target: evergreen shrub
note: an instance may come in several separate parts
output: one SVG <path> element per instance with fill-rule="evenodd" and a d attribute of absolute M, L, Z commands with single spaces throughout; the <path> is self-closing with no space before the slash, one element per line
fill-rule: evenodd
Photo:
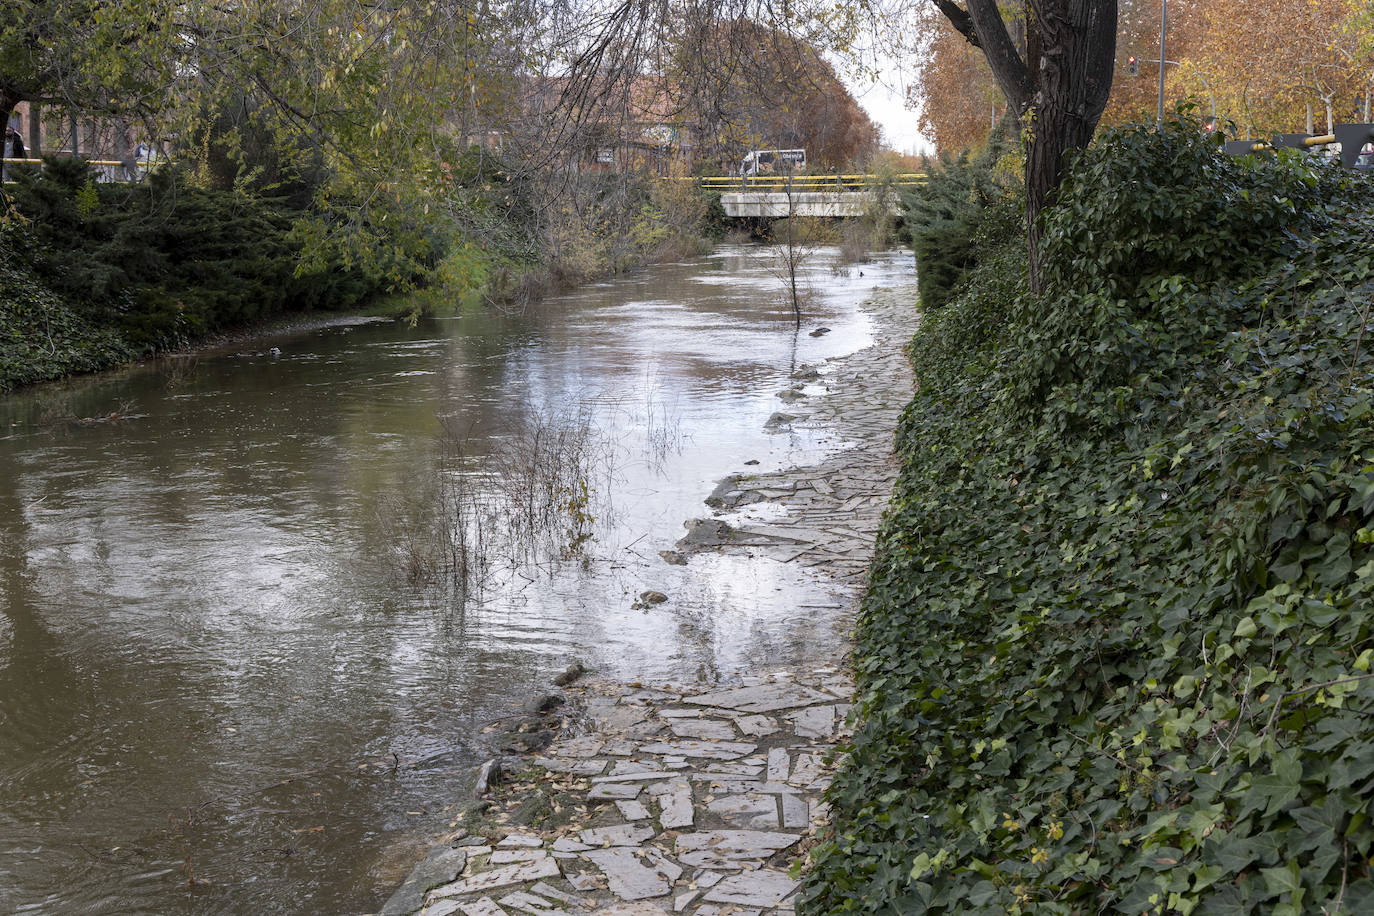
<path fill-rule="evenodd" d="M 974 241 L 990 211 L 996 209 L 998 221 L 1005 221 L 1013 230 L 1024 223 L 1023 197 L 1013 192 L 998 163 L 1008 150 L 1001 131 L 994 132 L 986 146 L 975 154 L 966 151 L 953 158 L 947 156 L 936 162 L 925 160 L 926 182 L 904 193 L 904 224 L 910 236 L 917 263 L 921 306 L 928 312 L 944 306 L 959 283 L 991 248 Z M 1019 209 L 1008 210 L 1007 202 L 1018 202 Z"/>
<path fill-rule="evenodd" d="M 327 246 L 327 236 L 318 235 L 311 262 L 301 260 L 310 236 L 308 215 L 256 194 L 199 187 L 176 168 L 159 169 L 140 184 L 98 184 L 93 169 L 81 160 L 48 158 L 43 169 L 24 176 L 13 189 L 13 204 L 27 227 L 26 253 L 39 277 L 85 322 L 114 331 L 137 353 L 174 347 L 211 331 L 293 310 L 344 308 L 388 284 L 391 265 L 380 261 L 364 262 L 353 252 Z"/>
<path fill-rule="evenodd" d="M 13 225 L 0 225 L 0 391 L 7 391 L 22 385 L 75 373 L 93 371 L 133 358 L 135 352 L 115 331 L 96 327 L 74 311 L 33 272 L 24 253 L 27 240 Z"/>
<path fill-rule="evenodd" d="M 1077 162 L 1045 229 L 1045 293 L 1019 293 L 1003 321 L 988 318 L 1014 278 L 1003 255 L 984 257 L 943 312 L 928 315 L 911 348 L 920 390 L 905 413 L 897 440 L 903 463 L 860 620 L 855 738 L 829 795 L 836 821 L 816 850 L 798 909 L 804 913 L 1286 914 L 1374 912 L 1374 822 L 1374 419 L 1374 181 L 1300 157 L 1223 159 L 1194 124 L 1160 134 L 1141 128 L 1109 132 Z"/>

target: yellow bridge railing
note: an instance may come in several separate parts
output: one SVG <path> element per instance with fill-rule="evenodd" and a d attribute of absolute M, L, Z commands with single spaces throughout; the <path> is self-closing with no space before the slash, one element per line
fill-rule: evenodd
<path fill-rule="evenodd" d="M 1374 123 L 1333 124 L 1331 133 L 1320 135 L 1312 135 L 1304 133 L 1278 134 L 1270 140 L 1234 140 L 1224 143 L 1223 151 L 1231 155 L 1245 155 L 1280 148 L 1307 149 L 1334 144 L 1340 144 L 1339 160 L 1347 167 L 1368 168 L 1368 165 L 1358 165 L 1361 159 L 1370 155 L 1363 151 L 1368 144 L 1374 143 Z"/>
<path fill-rule="evenodd" d="M 926 173 L 906 173 L 893 176 L 882 176 L 867 174 L 725 176 L 688 177 L 664 179 L 668 180 L 696 182 L 703 189 L 725 192 L 732 191 L 781 192 L 790 189 L 795 192 L 857 191 L 866 190 L 887 183 L 899 186 L 913 186 L 923 184 L 926 179 Z"/>

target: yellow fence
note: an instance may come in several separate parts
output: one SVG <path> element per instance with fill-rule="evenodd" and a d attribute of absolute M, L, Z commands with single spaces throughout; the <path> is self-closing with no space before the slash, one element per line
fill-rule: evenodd
<path fill-rule="evenodd" d="M 96 170 L 96 180 L 102 182 L 130 182 L 142 177 L 153 163 L 146 159 L 139 159 L 132 162 L 132 175 L 126 163 L 116 160 L 86 160 L 87 164 Z M 5 167 L 4 181 L 10 182 L 14 180 L 8 169 L 13 166 L 23 166 L 40 167 L 44 164 L 42 158 L 16 158 L 6 157 L 2 160 Z"/>
<path fill-rule="evenodd" d="M 742 191 L 775 192 L 791 190 L 797 192 L 854 191 L 870 189 L 876 185 L 889 182 L 899 186 L 912 186 L 923 184 L 926 179 L 925 173 L 906 173 L 894 176 L 882 176 L 862 174 L 812 175 L 721 176 L 691 177 L 666 180 L 690 181 L 698 183 L 703 189 L 725 192 L 732 191 Z"/>

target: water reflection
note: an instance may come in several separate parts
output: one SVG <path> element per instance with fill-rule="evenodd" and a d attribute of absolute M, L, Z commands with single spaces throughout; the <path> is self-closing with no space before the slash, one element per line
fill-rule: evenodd
<path fill-rule="evenodd" d="M 798 334 L 761 249 L 737 247 L 553 300 L 521 316 L 486 312 L 418 325 L 341 326 L 274 341 L 250 352 L 203 355 L 5 398 L 0 412 L 0 911 L 67 913 L 353 912 L 372 908 L 405 870 L 420 838 L 448 823 L 442 806 L 460 795 L 468 766 L 485 752 L 479 727 L 512 709 L 575 655 L 614 675 L 726 676 L 755 666 L 784 665 L 837 642 L 826 588 L 796 569 L 761 560 L 703 557 L 686 570 L 659 562 L 717 479 L 756 458 L 764 469 L 801 462 L 837 445 L 824 432 L 772 435 L 762 430 L 793 367 L 849 352 L 868 341 L 868 320 L 856 309 L 869 290 L 908 270 L 896 255 L 864 268 L 866 277 L 834 278 L 827 253 L 808 268 L 816 295 Z M 460 430 L 475 460 L 541 417 L 583 410 L 614 455 L 598 485 L 603 524 L 578 561 L 504 571 L 475 601 L 399 579 L 382 559 L 381 519 L 388 499 L 421 492 L 443 464 L 445 430 Z M 652 586 L 672 600 L 647 612 L 632 607 L 635 595 Z M 813 339 L 804 332 L 823 323 L 833 333 Z"/>

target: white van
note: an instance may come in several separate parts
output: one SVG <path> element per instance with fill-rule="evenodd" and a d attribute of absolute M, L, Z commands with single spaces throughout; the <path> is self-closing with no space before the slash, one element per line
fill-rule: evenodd
<path fill-rule="evenodd" d="M 788 149 L 786 150 L 756 150 L 748 152 L 745 156 L 740 167 L 740 175 L 747 177 L 774 174 L 782 174 L 804 170 L 806 165 L 806 153 L 804 149 Z"/>

